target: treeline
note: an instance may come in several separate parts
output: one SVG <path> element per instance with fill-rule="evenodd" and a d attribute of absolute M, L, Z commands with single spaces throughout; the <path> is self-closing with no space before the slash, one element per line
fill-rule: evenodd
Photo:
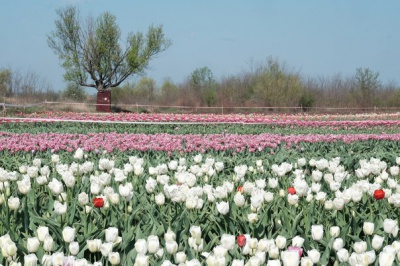
<path fill-rule="evenodd" d="M 314 107 L 321 108 L 365 108 L 400 107 L 400 87 L 392 81 L 383 85 L 378 73 L 368 68 L 357 68 L 352 76 L 344 76 L 337 74 L 327 77 L 305 77 L 300 73 L 291 69 L 276 59 L 268 58 L 265 63 L 258 66 L 253 66 L 248 70 L 238 74 L 217 79 L 208 67 L 197 68 L 181 83 L 175 83 L 171 80 L 166 80 L 159 86 L 153 78 L 143 77 L 136 82 L 127 82 L 122 86 L 112 89 L 112 106 L 143 105 L 206 107 L 224 107 L 225 112 L 234 111 L 233 107 L 265 107 L 271 111 L 277 111 L 278 107 L 295 107 L 305 111 L 310 110 Z M 45 99 L 53 101 L 95 101 L 95 96 L 91 97 L 86 94 L 83 88 L 73 84 L 68 84 L 66 89 L 60 92 L 54 92 L 51 87 L 36 75 L 32 74 L 25 75 L 6 69 L 0 71 L 0 92 L 2 97 L 19 98 L 26 98 L 38 100 Z"/>
<path fill-rule="evenodd" d="M 329 108 L 367 108 L 400 107 L 400 88 L 395 82 L 383 84 L 378 73 L 368 68 L 356 68 L 354 75 L 346 77 L 338 74 L 327 77 L 304 77 L 299 72 L 291 70 L 284 64 L 275 59 L 269 58 L 265 63 L 240 74 L 224 77 L 218 80 L 214 76 L 211 70 L 207 67 L 195 69 L 182 84 L 176 84 L 167 79 L 159 88 L 153 79 L 146 77 L 142 78 L 136 83 L 127 83 L 123 86 L 112 90 L 112 103 L 117 104 L 128 104 L 178 106 L 207 107 L 224 107 L 228 112 L 230 107 L 269 107 L 273 112 L 275 107 L 299 107 L 304 110 L 309 110 L 313 107 Z"/>

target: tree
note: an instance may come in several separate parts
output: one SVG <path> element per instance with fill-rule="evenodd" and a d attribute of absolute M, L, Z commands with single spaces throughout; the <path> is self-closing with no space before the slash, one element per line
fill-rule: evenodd
<path fill-rule="evenodd" d="M 171 43 L 164 35 L 162 26 L 150 26 L 145 36 L 141 33 L 129 34 L 124 48 L 120 43 L 121 32 L 119 27 L 116 22 L 116 17 L 108 12 L 103 13 L 95 19 L 90 17 L 84 22 L 80 20 L 79 13 L 75 7 L 68 7 L 57 10 L 58 19 L 55 22 L 56 29 L 48 35 L 48 45 L 59 57 L 66 71 L 64 76 L 65 80 L 73 82 L 81 86 L 88 87 L 92 87 L 98 89 L 98 97 L 101 97 L 101 92 L 118 86 L 129 77 L 134 74 L 143 74 L 151 59 L 168 48 Z"/>
<path fill-rule="evenodd" d="M 85 92 L 82 87 L 75 83 L 69 83 L 67 87 L 63 93 L 63 97 L 67 99 L 81 101 L 85 100 L 87 96 Z"/>
<path fill-rule="evenodd" d="M 11 83 L 12 73 L 10 69 L 4 69 L 0 70 L 0 96 L 9 96 L 11 92 Z"/>
<path fill-rule="evenodd" d="M 156 83 L 154 79 L 144 77 L 139 80 L 139 81 L 135 88 L 133 93 L 147 104 L 148 104 L 155 99 L 155 95 Z"/>
<path fill-rule="evenodd" d="M 379 72 L 375 72 L 367 68 L 357 68 L 355 76 L 356 84 L 356 88 L 359 95 L 357 95 L 358 99 L 361 103 L 363 107 L 372 107 L 374 104 L 374 97 L 376 92 L 381 85 L 379 78 Z"/>
<path fill-rule="evenodd" d="M 201 67 L 203 68 L 198 68 L 196 69 L 191 73 L 190 80 L 191 83 L 194 88 L 199 91 L 203 100 L 207 105 L 207 106 L 211 106 L 215 104 L 217 100 L 216 86 L 216 82 L 213 75 L 212 71 L 207 67 Z"/>

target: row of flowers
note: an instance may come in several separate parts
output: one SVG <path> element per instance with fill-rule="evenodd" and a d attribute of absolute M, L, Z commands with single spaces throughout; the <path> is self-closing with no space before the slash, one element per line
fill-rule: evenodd
<path fill-rule="evenodd" d="M 400 141 L 400 134 L 332 134 L 292 135 L 266 134 L 250 135 L 228 134 L 186 135 L 160 134 L 133 134 L 103 133 L 81 134 L 46 133 L 40 134 L 30 134 L 26 133 L 22 134 L 0 132 L 0 151 L 7 150 L 14 152 L 21 151 L 30 152 L 51 150 L 56 151 L 65 150 L 71 152 L 82 147 L 85 151 L 106 150 L 110 152 L 114 150 L 124 151 L 128 150 L 149 151 L 161 151 L 172 152 L 176 151 L 187 152 L 194 152 L 198 151 L 202 152 L 211 150 L 218 151 L 225 151 L 242 152 L 246 151 L 253 152 L 275 149 L 282 145 L 286 148 L 293 148 L 298 149 L 301 143 L 329 143 L 338 142 L 349 143 L 372 140 L 377 141 L 392 141 L 396 142 Z"/>
<path fill-rule="evenodd" d="M 4 117 L 0 118 L 0 123 L 11 123 L 54 122 L 60 121 L 71 122 L 75 121 L 94 122 L 109 122 L 132 123 L 139 122 L 155 124 L 156 123 L 193 123 L 242 124 L 260 124 L 280 126 L 311 127 L 330 127 L 335 128 L 339 127 L 350 128 L 363 128 L 383 126 L 388 127 L 400 126 L 400 120 L 326 120 L 315 120 L 283 119 L 278 119 L 267 117 L 260 117 L 242 116 L 234 117 L 217 115 L 207 117 L 195 115 L 179 116 L 175 115 L 170 117 L 163 117 L 166 115 L 153 115 L 133 114 L 128 116 L 117 114 L 119 115 L 103 116 L 96 115 L 68 116 L 53 116 L 20 118 L 14 117 Z"/>
<path fill-rule="evenodd" d="M 246 115 L 242 114 L 172 114 L 160 113 L 156 114 L 138 113 L 111 113 L 107 114 L 91 113 L 59 112 L 42 112 L 40 113 L 24 113 L 16 114 L 16 117 L 39 119 L 43 119 L 80 120 L 109 121 L 122 121 L 165 122 L 215 122 L 238 123 L 295 123 L 301 121 L 313 121 L 317 122 L 338 121 L 363 121 L 368 123 L 368 121 L 394 120 L 395 121 L 400 119 L 400 113 L 376 113 L 354 114 L 349 114 L 345 115 L 341 114 L 309 114 L 305 113 L 301 114 L 250 114 Z"/>
<path fill-rule="evenodd" d="M 323 255 L 318 249 L 303 250 L 305 239 L 300 236 L 295 236 L 289 241 L 283 236 L 279 235 L 274 239 L 261 238 L 263 239 L 252 238 L 249 234 L 239 235 L 223 234 L 218 240 L 218 244 L 212 247 L 210 252 L 202 252 L 205 245 L 201 228 L 197 226 L 190 226 L 188 242 L 190 249 L 196 251 L 200 258 L 189 259 L 185 251 L 179 251 L 179 245 L 176 239 L 176 233 L 168 229 L 161 239 L 155 235 L 150 235 L 146 238 L 137 239 L 132 250 L 136 255 L 132 265 L 145 266 L 155 263 L 163 266 L 182 265 L 200 266 L 202 261 L 204 265 L 225 265 L 229 263 L 233 266 L 256 265 L 265 265 L 274 266 L 278 265 L 291 266 L 308 266 L 319 264 Z M 79 243 L 75 241 L 76 229 L 71 227 L 65 227 L 62 231 L 63 241 L 68 244 L 68 254 L 58 251 L 54 252 L 54 241 L 47 226 L 40 226 L 37 231 L 37 236 L 28 238 L 25 244 L 28 254 L 24 255 L 24 265 L 41 265 L 104 265 L 100 260 L 92 262 L 84 258 L 77 258 L 80 250 Z M 357 241 L 352 244 L 352 252 L 345 248 L 343 239 L 339 237 L 340 227 L 334 226 L 329 229 L 329 236 L 332 243 L 331 247 L 335 254 L 337 262 L 353 265 L 371 265 L 376 262 L 382 266 L 390 265 L 400 262 L 400 242 L 396 240 L 389 245 L 383 246 L 383 237 L 374 234 L 370 245 L 365 241 Z M 94 254 L 98 253 L 112 265 L 121 265 L 121 254 L 115 251 L 120 245 L 122 240 L 117 227 L 110 227 L 104 230 L 105 239 L 94 239 L 86 241 L 87 249 Z M 10 265 L 17 265 L 22 263 L 16 262 L 17 246 L 8 235 L 2 235 L 0 239 L 1 248 L 3 256 L 10 259 Z M 312 239 L 320 242 L 324 233 L 323 228 L 319 225 L 314 225 L 312 229 Z M 36 254 L 41 248 L 46 252 L 40 260 Z M 231 258 L 235 255 L 242 258 Z"/>
<path fill-rule="evenodd" d="M 25 261 L 39 261 L 45 265 L 61 265 L 60 261 L 79 261 L 80 265 L 86 265 L 90 262 L 132 265 L 171 265 L 175 264 L 194 265 L 263 265 L 298 265 L 329 264 L 333 262 L 346 262 L 352 265 L 368 265 L 378 261 L 382 265 L 392 265 L 393 261 L 399 262 L 398 223 L 400 200 L 399 170 L 400 156 L 388 163 L 378 158 L 363 160 L 352 166 L 356 170 L 346 169 L 341 163 L 343 158 L 313 159 L 298 158 L 292 162 L 274 164 L 262 159 L 253 160 L 246 165 L 201 155 L 173 159 L 164 157 L 149 161 L 134 156 L 109 158 L 101 154 L 99 161 L 87 161 L 91 155 L 78 148 L 67 164 L 57 153 L 48 158 L 37 158 L 25 165 L 19 165 L 18 169 L 0 169 L 0 217 L 3 224 L 0 228 L 2 257 L 10 262 Z"/>

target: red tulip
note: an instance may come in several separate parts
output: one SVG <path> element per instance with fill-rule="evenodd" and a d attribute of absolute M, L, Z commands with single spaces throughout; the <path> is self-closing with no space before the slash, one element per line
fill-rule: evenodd
<path fill-rule="evenodd" d="M 294 187 L 289 187 L 287 190 L 288 193 L 293 195 L 296 194 L 296 191 Z"/>
<path fill-rule="evenodd" d="M 243 247 L 246 243 L 246 239 L 245 235 L 242 234 L 242 235 L 237 236 L 237 242 L 239 247 Z"/>
<path fill-rule="evenodd" d="M 101 197 L 97 197 L 93 199 L 93 203 L 94 207 L 99 208 L 103 207 L 104 205 L 104 199 Z"/>
<path fill-rule="evenodd" d="M 238 186 L 237 188 L 237 192 L 243 193 L 243 186 Z"/>
<path fill-rule="evenodd" d="M 385 197 L 385 193 L 383 189 L 378 189 L 374 191 L 374 197 L 376 200 L 380 200 L 384 198 Z"/>

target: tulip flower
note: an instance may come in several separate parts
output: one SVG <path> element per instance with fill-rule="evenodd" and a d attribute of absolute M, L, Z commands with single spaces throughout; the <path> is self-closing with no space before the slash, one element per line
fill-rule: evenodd
<path fill-rule="evenodd" d="M 292 195 L 296 194 L 296 189 L 293 187 L 289 187 L 287 190 L 288 193 Z"/>
<path fill-rule="evenodd" d="M 101 197 L 97 197 L 93 199 L 93 203 L 94 207 L 99 208 L 103 207 L 104 205 L 104 199 Z"/>
<path fill-rule="evenodd" d="M 376 200 L 380 200 L 384 198 L 385 197 L 385 193 L 383 189 L 378 189 L 376 190 L 375 190 L 373 195 Z"/>
<path fill-rule="evenodd" d="M 246 243 L 246 239 L 245 235 L 241 235 L 237 236 L 237 242 L 239 247 L 243 247 Z"/>

